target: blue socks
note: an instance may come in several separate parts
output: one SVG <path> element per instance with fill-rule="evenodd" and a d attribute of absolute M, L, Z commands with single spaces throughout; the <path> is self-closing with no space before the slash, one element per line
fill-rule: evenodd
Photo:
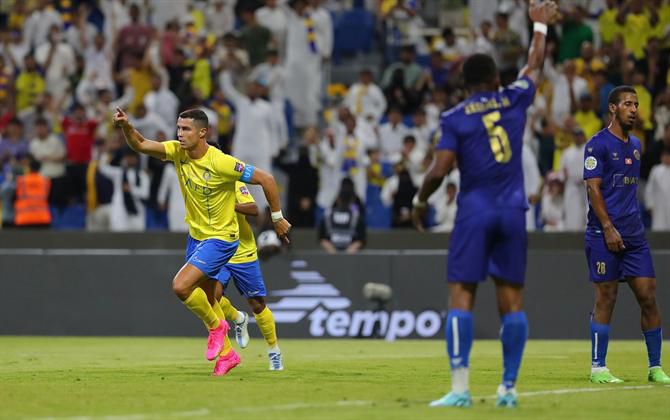
<path fill-rule="evenodd" d="M 447 320 L 445 328 L 445 332 L 447 344 L 447 351 L 450 361 L 451 369 L 466 368 L 469 366 L 469 357 L 473 339 L 473 322 L 471 312 L 460 310 L 450 310 L 447 316 Z"/>
<path fill-rule="evenodd" d="M 520 311 L 506 314 L 502 317 L 501 339 L 503 350 L 503 385 L 507 388 L 513 388 L 517 378 L 528 333 L 528 324 L 525 312 Z"/>
<path fill-rule="evenodd" d="M 654 367 L 661 366 L 661 353 L 662 335 L 662 331 L 661 327 L 660 327 L 644 332 L 644 334 L 647 350 L 649 362 L 649 368 Z"/>
<path fill-rule="evenodd" d="M 609 324 L 601 324 L 591 321 L 590 324 L 592 348 L 591 346 L 592 368 L 601 368 L 606 367 L 606 359 L 609 337 Z"/>

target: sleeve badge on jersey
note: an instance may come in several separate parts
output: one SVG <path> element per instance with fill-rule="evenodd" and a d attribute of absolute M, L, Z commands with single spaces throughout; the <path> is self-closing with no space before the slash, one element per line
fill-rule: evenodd
<path fill-rule="evenodd" d="M 242 173 L 244 170 L 245 166 L 244 164 L 240 162 L 236 162 L 235 165 L 234 170 L 237 172 Z"/>
<path fill-rule="evenodd" d="M 244 186 L 241 186 L 239 190 L 241 194 L 246 196 L 249 195 L 249 191 L 247 187 L 243 185 Z"/>
<path fill-rule="evenodd" d="M 527 81 L 522 79 L 518 79 L 520 80 L 516 80 L 512 85 L 512 87 L 519 88 L 523 90 L 527 90 L 529 87 L 529 85 Z"/>
<path fill-rule="evenodd" d="M 633 153 L 636 160 L 640 160 L 640 153 L 638 149 L 634 149 L 634 153 Z"/>
<path fill-rule="evenodd" d="M 584 164 L 585 169 L 590 170 L 594 170 L 597 166 L 597 160 L 595 157 L 591 156 L 590 156 L 586 158 Z"/>

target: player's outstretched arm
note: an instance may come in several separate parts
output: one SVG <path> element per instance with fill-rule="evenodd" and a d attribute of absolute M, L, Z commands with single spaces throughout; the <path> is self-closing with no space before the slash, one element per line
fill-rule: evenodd
<path fill-rule="evenodd" d="M 253 174 L 249 183 L 259 185 L 261 185 L 271 210 L 272 221 L 278 237 L 287 242 L 289 242 L 288 235 L 292 225 L 284 218 L 281 210 L 281 206 L 279 194 L 276 182 L 272 174 L 258 168 L 254 168 Z"/>
<path fill-rule="evenodd" d="M 126 141 L 129 147 L 136 152 L 146 154 L 153 157 L 161 159 L 165 159 L 166 155 L 165 147 L 162 143 L 144 138 L 129 122 L 127 114 L 121 109 L 117 108 L 116 113 L 113 117 L 114 125 L 122 130 Z"/>
<path fill-rule="evenodd" d="M 413 200 L 412 220 L 414 225 L 419 231 L 423 231 L 423 222 L 427 208 L 427 200 L 441 184 L 444 178 L 449 172 L 453 166 L 456 160 L 456 153 L 451 150 L 437 150 L 435 156 L 434 163 L 426 175 L 420 188 Z"/>
<path fill-rule="evenodd" d="M 602 182 L 602 178 L 591 178 L 586 180 L 588 195 L 594 212 L 598 218 L 603 228 L 603 232 L 608 249 L 613 252 L 619 252 L 625 249 L 623 241 L 619 233 L 614 226 L 610 219 L 600 188 Z"/>
<path fill-rule="evenodd" d="M 529 51 L 527 65 L 522 68 L 519 74 L 519 77 L 527 76 L 532 80 L 534 84 L 537 84 L 544 61 L 545 55 L 545 41 L 547 30 L 547 24 L 553 22 L 557 16 L 558 12 L 558 7 L 554 1 L 546 1 L 530 0 L 529 5 L 529 17 L 534 23 L 533 35 Z"/>

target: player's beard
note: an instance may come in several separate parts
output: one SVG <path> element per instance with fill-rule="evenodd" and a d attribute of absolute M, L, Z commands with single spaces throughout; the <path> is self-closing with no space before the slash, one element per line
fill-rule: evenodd
<path fill-rule="evenodd" d="M 623 130 L 627 131 L 631 131 L 634 127 L 635 120 L 635 116 L 632 120 L 627 116 L 621 116 L 618 118 L 619 122 L 619 123 Z"/>
<path fill-rule="evenodd" d="M 629 124 L 629 123 L 624 121 L 620 121 L 620 124 L 623 130 L 626 131 L 630 131 L 633 129 L 634 125 L 635 124 Z"/>

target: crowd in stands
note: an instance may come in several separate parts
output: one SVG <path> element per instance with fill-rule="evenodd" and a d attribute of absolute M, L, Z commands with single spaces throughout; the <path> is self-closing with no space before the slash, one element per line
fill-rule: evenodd
<path fill-rule="evenodd" d="M 502 83 L 512 83 L 526 58 L 531 29 L 524 0 L 80 0 L 27 0 L 0 3 L 0 192 L 3 225 L 122 231 L 161 229 L 185 232 L 184 211 L 174 166 L 128 151 L 121 133 L 110 125 L 116 107 L 128 110 L 131 123 L 147 138 L 164 140 L 176 138 L 175 122 L 179 111 L 199 107 L 210 117 L 208 142 L 250 164 L 271 170 L 282 185 L 287 216 L 295 227 L 314 227 L 325 250 L 358 250 L 365 242 L 365 229 L 410 228 L 411 201 L 431 163 L 441 113 L 465 98 L 459 67 L 466 57 L 475 52 L 492 54 L 499 68 Z M 580 231 L 586 227 L 587 196 L 582 178 L 583 154 L 589 138 L 608 124 L 607 94 L 615 85 L 628 84 L 636 88 L 640 104 L 635 133 L 643 142 L 640 202 L 651 230 L 670 230 L 670 4 L 663 0 L 561 0 L 561 21 L 550 27 L 544 71 L 533 106 L 528 112 L 523 154 L 529 230 Z M 456 213 L 459 182 L 458 169 L 454 169 L 430 200 L 432 231 L 451 231 Z M 334 67 L 352 65 L 369 56 L 380 56 L 379 65 L 362 68 L 353 83 L 333 83 Z M 250 189 L 262 209 L 266 204 L 260 189 Z"/>

